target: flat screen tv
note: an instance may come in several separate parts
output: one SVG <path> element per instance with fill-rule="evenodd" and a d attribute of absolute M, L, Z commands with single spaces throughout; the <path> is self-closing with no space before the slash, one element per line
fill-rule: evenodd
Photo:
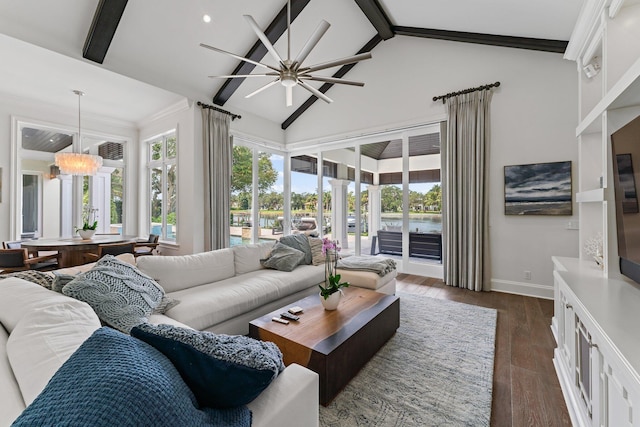
<path fill-rule="evenodd" d="M 640 284 L 640 215 L 637 186 L 640 181 L 640 125 L 640 116 L 611 135 L 615 199 L 618 251 L 620 259 L 620 272 Z"/>

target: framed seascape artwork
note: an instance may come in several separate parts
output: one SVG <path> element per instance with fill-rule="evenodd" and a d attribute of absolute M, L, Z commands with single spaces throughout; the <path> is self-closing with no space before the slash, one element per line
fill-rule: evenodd
<path fill-rule="evenodd" d="M 504 171 L 505 215 L 572 215 L 572 172 L 571 161 L 560 162 L 505 166 Z"/>
<path fill-rule="evenodd" d="M 624 214 L 638 213 L 639 211 L 638 201 L 631 154 L 617 154 L 616 158 L 617 174 L 622 192 L 622 209 Z"/>

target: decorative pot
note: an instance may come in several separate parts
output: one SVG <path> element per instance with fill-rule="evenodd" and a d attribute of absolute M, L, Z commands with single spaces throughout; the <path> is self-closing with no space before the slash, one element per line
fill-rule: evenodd
<path fill-rule="evenodd" d="M 89 230 L 85 230 L 80 229 L 78 232 L 82 239 L 85 240 L 91 240 L 96 231 L 97 230 L 93 230 L 87 229 Z"/>
<path fill-rule="evenodd" d="M 342 294 L 341 292 L 334 292 L 333 294 L 329 295 L 329 296 L 326 300 L 320 293 L 320 299 L 324 309 L 329 311 L 336 310 L 340 301 Z"/>

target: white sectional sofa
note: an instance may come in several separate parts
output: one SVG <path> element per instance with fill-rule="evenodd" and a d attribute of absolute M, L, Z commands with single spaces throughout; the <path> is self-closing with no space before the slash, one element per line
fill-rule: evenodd
<path fill-rule="evenodd" d="M 176 256 L 150 256 L 137 258 L 137 265 L 140 270 L 154 279 L 162 286 L 168 296 L 181 302 L 166 312 L 165 316 L 195 329 L 228 334 L 247 334 L 250 321 L 280 307 L 319 292 L 318 285 L 324 282 L 324 266 L 300 265 L 290 272 L 262 268 L 259 260 L 267 257 L 274 243 L 267 242 L 258 244 L 240 246 L 192 255 Z M 151 320 L 156 323 L 172 323 L 160 315 Z"/>
<path fill-rule="evenodd" d="M 229 334 L 247 334 L 249 321 L 305 297 L 319 292 L 318 285 L 324 281 L 324 265 L 300 265 L 290 272 L 262 268 L 260 261 L 268 256 L 274 243 L 269 242 L 182 256 L 148 256 L 129 261 L 160 284 L 168 296 L 180 302 L 163 314 L 154 314 L 149 317 L 149 323 L 172 325 Z M 10 424 L 41 391 L 56 371 L 69 357 L 100 325 L 98 317 L 88 304 L 46 289 L 36 284 L 15 278 L 0 280 L 0 427 Z M 253 412 L 253 427 L 297 425 L 313 427 L 318 425 L 318 374 L 294 364 L 287 367 L 248 407 Z M 354 285 L 391 294 L 395 293 L 395 271 L 381 278 L 374 273 L 357 271 L 342 271 L 343 277 Z M 91 265 L 60 270 L 65 273 L 74 274 L 88 270 Z"/>

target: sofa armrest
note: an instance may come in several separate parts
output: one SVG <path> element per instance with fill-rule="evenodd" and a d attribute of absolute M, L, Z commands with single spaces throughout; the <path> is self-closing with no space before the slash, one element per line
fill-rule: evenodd
<path fill-rule="evenodd" d="M 319 423 L 319 377 L 315 372 L 296 364 L 291 364 L 253 401 L 247 405 L 253 415 L 252 427 L 280 427 L 290 425 L 317 427 Z"/>

